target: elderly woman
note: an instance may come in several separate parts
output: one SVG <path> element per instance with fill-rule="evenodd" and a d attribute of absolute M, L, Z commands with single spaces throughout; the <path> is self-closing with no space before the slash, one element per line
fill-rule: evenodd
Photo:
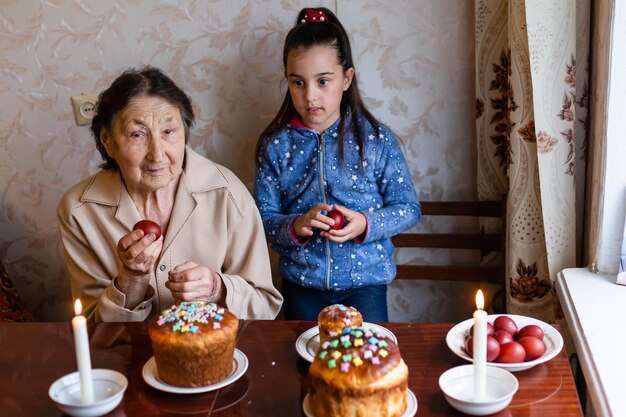
<path fill-rule="evenodd" d="M 240 318 L 275 318 L 283 299 L 272 283 L 268 251 L 261 220 L 254 201 L 242 182 L 229 170 L 201 156 L 186 146 L 194 120 L 194 115 L 190 99 L 171 79 L 158 69 L 149 67 L 139 70 L 131 69 L 120 75 L 100 96 L 96 115 L 90 128 L 104 161 L 101 171 L 74 186 L 64 194 L 58 208 L 58 219 L 67 264 L 71 275 L 73 296 L 82 300 L 87 317 L 96 321 L 142 321 L 181 301 L 207 300 L 223 304 Z M 148 218 L 161 226 L 163 236 L 132 229 L 137 222 Z"/>

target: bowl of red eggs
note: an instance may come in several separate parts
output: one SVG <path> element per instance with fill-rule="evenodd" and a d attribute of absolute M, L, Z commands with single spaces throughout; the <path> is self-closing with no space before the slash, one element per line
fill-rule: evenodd
<path fill-rule="evenodd" d="M 487 365 L 498 367 L 513 372 L 525 370 L 549 360 L 556 356 L 561 350 L 563 346 L 563 339 L 560 333 L 552 326 L 538 319 L 519 315 L 507 314 L 488 315 L 487 336 Z M 453 353 L 466 360 L 472 362 L 473 330 L 474 319 L 468 319 L 454 326 L 447 334 L 446 343 Z"/>

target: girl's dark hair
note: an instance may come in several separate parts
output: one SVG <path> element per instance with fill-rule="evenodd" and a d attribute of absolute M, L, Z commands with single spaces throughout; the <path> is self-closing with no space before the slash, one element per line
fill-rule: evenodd
<path fill-rule="evenodd" d="M 105 161 L 99 166 L 103 169 L 119 169 L 117 162 L 107 154 L 106 150 L 100 139 L 102 129 L 112 130 L 113 123 L 118 114 L 127 106 L 132 99 L 141 96 L 154 96 L 162 98 L 178 108 L 181 114 L 184 126 L 185 138 L 187 144 L 191 128 L 194 122 L 194 114 L 190 98 L 166 75 L 158 68 L 147 66 L 140 69 L 128 69 L 115 79 L 109 88 L 100 93 L 95 116 L 92 121 L 91 131 L 96 143 L 96 147 Z"/>
<path fill-rule="evenodd" d="M 338 61 L 345 72 L 354 66 L 349 39 L 344 27 L 336 16 L 328 8 L 319 7 L 314 10 L 324 12 L 327 18 L 327 22 L 303 22 L 307 9 L 303 9 L 299 12 L 295 25 L 288 33 L 285 39 L 283 54 L 283 66 L 286 73 L 288 56 L 290 52 L 299 48 L 309 49 L 316 46 L 329 46 L 335 49 Z M 356 72 L 349 87 L 343 94 L 340 105 L 339 142 L 339 152 L 340 160 L 344 161 L 344 136 L 346 129 L 353 128 L 359 148 L 359 155 L 362 161 L 363 155 L 365 135 L 362 127 L 358 122 L 359 116 L 364 117 L 377 131 L 380 124 L 376 119 L 367 109 L 360 96 Z M 267 140 L 271 138 L 288 124 L 297 114 L 288 91 L 278 112 L 278 113 L 261 134 L 257 146 L 257 156 L 266 150 Z M 346 121 L 348 115 L 350 120 Z"/>

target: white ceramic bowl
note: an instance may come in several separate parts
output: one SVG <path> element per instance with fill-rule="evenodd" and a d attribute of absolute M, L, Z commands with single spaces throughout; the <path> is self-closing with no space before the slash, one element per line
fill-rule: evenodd
<path fill-rule="evenodd" d="M 439 379 L 439 385 L 446 399 L 451 406 L 459 411 L 467 414 L 479 416 L 497 413 L 507 407 L 511 401 L 519 386 L 518 380 L 511 372 L 497 367 L 487 366 L 486 371 L 486 393 L 484 401 L 477 401 L 472 397 L 474 396 L 473 389 L 474 385 L 473 376 L 474 374 L 473 365 L 462 365 L 448 370 L 441 375 Z"/>
<path fill-rule="evenodd" d="M 103 415 L 111 411 L 120 404 L 128 384 L 127 378 L 122 374 L 113 370 L 103 369 L 93 369 L 92 374 L 94 393 L 94 402 L 90 404 L 82 404 L 80 392 L 80 378 L 78 372 L 68 374 L 56 380 L 49 388 L 49 396 L 56 404 L 59 409 L 70 416 L 79 417 L 93 417 Z"/>
<path fill-rule="evenodd" d="M 560 333 L 552 326 L 538 319 L 519 315 L 507 314 L 505 315 L 514 320 L 517 325 L 520 329 L 526 325 L 532 324 L 537 325 L 543 329 L 544 333 L 544 344 L 546 349 L 543 355 L 535 360 L 518 363 L 504 363 L 488 362 L 488 365 L 504 369 L 512 372 L 516 372 L 528 369 L 534 366 L 547 361 L 559 354 L 563 347 L 563 339 Z M 469 331 L 473 324 L 473 319 L 468 319 L 454 326 L 448 333 L 446 338 L 446 342 L 449 348 L 458 356 L 468 361 L 472 362 L 474 358 L 470 357 L 465 349 L 465 342 L 468 335 Z M 502 314 L 494 314 L 488 316 L 488 321 L 493 324 L 494 319 Z"/>

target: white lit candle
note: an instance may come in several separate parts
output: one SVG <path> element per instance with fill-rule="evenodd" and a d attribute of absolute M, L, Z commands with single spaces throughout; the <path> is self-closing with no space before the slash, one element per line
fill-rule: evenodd
<path fill-rule="evenodd" d="M 74 334 L 75 349 L 81 388 L 81 400 L 84 405 L 94 401 L 93 382 L 92 377 L 89 344 L 86 318 L 82 314 L 82 305 L 78 298 L 75 303 L 75 316 L 72 320 L 72 326 Z"/>
<path fill-rule="evenodd" d="M 484 297 L 482 291 L 478 290 L 476 296 L 476 303 L 477 309 L 473 315 L 474 320 L 473 339 L 473 358 L 474 380 L 474 400 L 481 401 L 485 400 L 486 390 L 486 369 L 487 347 L 487 313 L 484 309 Z"/>

